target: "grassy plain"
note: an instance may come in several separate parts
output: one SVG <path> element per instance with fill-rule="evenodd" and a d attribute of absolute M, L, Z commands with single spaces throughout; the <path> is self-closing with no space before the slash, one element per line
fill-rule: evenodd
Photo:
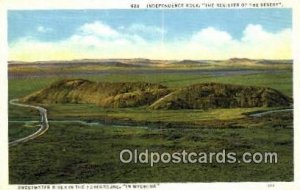
<path fill-rule="evenodd" d="M 293 117 L 291 113 L 283 113 L 270 115 L 260 118 L 250 118 L 245 113 L 264 110 L 267 108 L 249 108 L 198 110 L 147 110 L 142 107 L 138 108 L 103 109 L 94 105 L 82 104 L 54 104 L 52 105 L 42 105 L 47 108 L 50 122 L 50 130 L 42 136 L 32 141 L 9 148 L 10 183 L 14 184 L 47 183 L 88 183 L 111 182 L 181 182 L 242 181 L 293 181 Z M 9 79 L 9 99 L 19 98 L 46 87 L 53 82 L 63 78 L 81 78 L 96 81 L 122 82 L 126 81 L 141 81 L 157 83 L 171 87 L 184 86 L 204 82 L 216 82 L 269 87 L 274 88 L 292 97 L 292 71 L 283 68 L 282 72 L 238 75 L 218 76 L 193 74 L 167 73 L 155 74 L 151 73 L 137 74 L 130 74 L 122 73 L 106 75 L 85 75 L 73 77 L 62 77 L 15 78 Z M 218 164 L 214 163 L 208 164 L 158 164 L 152 167 L 146 164 L 122 164 L 119 160 L 119 152 L 123 149 L 137 149 L 141 151 L 148 149 L 152 151 L 165 152 L 188 151 L 205 152 L 230 151 L 237 152 L 240 157 L 243 152 L 277 152 L 279 156 L 277 164 Z M 9 105 L 9 120 L 38 120 L 38 113 L 34 110 Z M 9 123 L 9 138 L 13 139 L 28 135 L 34 128 L 27 127 L 20 123 Z M 99 121 L 107 127 L 93 126 L 76 123 L 55 123 L 50 120 L 83 120 L 89 122 Z"/>
<path fill-rule="evenodd" d="M 45 135 L 33 141 L 10 148 L 10 183 L 16 184 L 45 183 L 89 183 L 112 182 L 181 182 L 244 181 L 293 181 L 292 143 L 293 130 L 289 128 L 278 128 L 267 126 L 261 126 L 257 128 L 221 129 L 206 128 L 202 129 L 163 129 L 157 130 L 128 127 L 89 127 L 78 124 L 51 124 L 51 128 Z M 119 160 L 119 152 L 124 148 L 143 150 L 147 149 L 160 152 L 190 151 L 201 152 L 215 152 L 224 150 L 237 152 L 241 156 L 242 152 L 253 152 L 276 151 L 279 155 L 279 162 L 275 164 L 218 164 L 214 163 L 208 164 L 158 164 L 151 168 L 149 164 L 122 164 Z"/>

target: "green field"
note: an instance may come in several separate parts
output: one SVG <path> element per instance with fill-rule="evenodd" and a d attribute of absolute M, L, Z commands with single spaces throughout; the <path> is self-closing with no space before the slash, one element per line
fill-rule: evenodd
<path fill-rule="evenodd" d="M 293 115 L 289 112 L 268 115 L 260 118 L 247 117 L 247 113 L 267 110 L 271 108 L 245 108 L 223 109 L 193 110 L 148 110 L 143 107 L 135 108 L 104 109 L 90 104 L 52 104 L 42 106 L 48 109 L 50 128 L 44 135 L 26 143 L 11 147 L 9 151 L 10 183 L 15 184 L 46 183 L 86 183 L 109 182 L 175 182 L 250 181 L 293 181 Z M 82 76 L 80 78 L 96 81 L 123 82 L 142 81 L 161 84 L 172 88 L 205 82 L 213 82 L 270 87 L 280 91 L 292 98 L 292 70 L 283 70 L 279 73 L 269 73 L 223 76 L 217 76 L 193 74 L 179 74 L 175 73 L 163 74 L 121 74 Z M 223 149 L 236 152 L 240 155 L 244 152 L 277 152 L 279 156 L 277 164 L 214 164 L 158 164 L 153 167 L 145 164 L 124 164 L 119 161 L 119 152 L 123 149 L 134 149 L 143 150 L 147 149 L 160 152 L 174 152 L 183 150 L 201 152 L 217 152 Z M 9 79 L 9 99 L 20 98 L 45 87 L 58 80 L 66 77 L 47 77 L 24 79 Z M 10 105 L 9 110 L 9 121 L 24 121 L 38 120 L 39 116 L 37 111 Z M 38 126 L 29 126 L 24 123 L 9 122 L 9 136 L 11 140 L 30 134 Z M 77 123 L 70 120 L 82 120 L 88 122 L 101 122 L 104 126 L 91 126 Z M 54 120 L 70 121 L 62 123 L 50 122 Z"/>

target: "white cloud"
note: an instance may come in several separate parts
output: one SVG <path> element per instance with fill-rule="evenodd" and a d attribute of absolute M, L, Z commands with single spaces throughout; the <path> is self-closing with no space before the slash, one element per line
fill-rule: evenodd
<path fill-rule="evenodd" d="M 192 36 L 192 41 L 198 42 L 202 43 L 206 45 L 211 45 L 215 46 L 215 45 L 219 46 L 230 42 L 232 41 L 232 38 L 230 34 L 224 31 L 221 31 L 216 29 L 212 27 L 208 27 L 196 33 Z"/>
<path fill-rule="evenodd" d="M 87 23 L 83 25 L 79 28 L 79 31 L 84 35 L 94 35 L 100 37 L 114 37 L 119 36 L 119 33 L 115 30 L 113 29 L 109 26 L 105 24 L 100 21 L 96 21 L 92 23 Z"/>
<path fill-rule="evenodd" d="M 200 58 L 202 57 L 210 59 L 227 59 L 233 57 L 245 57 L 257 59 L 292 59 L 291 50 L 291 37 L 292 33 L 290 29 L 285 29 L 281 31 L 274 33 L 269 32 L 264 29 L 261 25 L 256 25 L 250 24 L 243 30 L 243 35 L 241 39 L 234 39 L 230 34 L 225 31 L 218 30 L 214 28 L 209 27 L 198 32 L 193 35 L 189 43 L 189 49 L 197 51 Z"/>
<path fill-rule="evenodd" d="M 43 33 L 50 32 L 54 29 L 48 27 L 40 26 L 39 25 L 36 29 L 38 32 Z"/>
<path fill-rule="evenodd" d="M 272 57 L 277 58 L 287 58 L 292 59 L 292 52 L 291 48 L 292 44 L 292 38 L 291 40 L 292 33 L 291 29 L 285 29 L 275 33 L 265 31 L 261 25 L 255 25 L 249 24 L 245 29 L 243 33 L 243 37 L 239 43 L 237 48 L 239 48 L 238 52 L 244 55 L 247 53 L 251 54 L 255 54 L 261 58 L 265 57 L 268 58 Z"/>
<path fill-rule="evenodd" d="M 127 32 L 133 33 L 137 33 L 154 34 L 165 34 L 166 32 L 166 30 L 161 27 L 147 25 L 141 24 L 133 24 L 128 27 L 125 27 L 123 26 L 119 28 L 122 29 Z"/>
<path fill-rule="evenodd" d="M 258 59 L 291 59 L 291 30 L 287 29 L 273 33 L 266 31 L 262 26 L 250 24 L 245 28 L 241 39 L 235 39 L 227 32 L 211 27 L 205 28 L 200 30 L 189 37 L 181 40 L 167 41 L 162 42 L 160 37 L 154 40 L 148 40 L 144 38 L 137 32 L 132 31 L 149 32 L 163 32 L 161 29 L 150 26 L 135 25 L 116 29 L 99 21 L 81 25 L 73 35 L 66 39 L 58 42 L 45 42 L 33 39 L 27 38 L 22 39 L 10 45 L 9 60 L 26 60 L 28 61 L 39 60 L 97 58 L 134 58 L 139 57 L 155 59 L 226 59 L 234 57 L 244 57 Z"/>

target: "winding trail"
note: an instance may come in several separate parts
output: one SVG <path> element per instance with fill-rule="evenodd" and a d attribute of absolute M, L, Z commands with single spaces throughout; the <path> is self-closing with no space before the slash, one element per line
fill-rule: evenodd
<path fill-rule="evenodd" d="M 154 106 L 160 103 L 160 102 L 174 94 L 176 92 L 170 92 L 170 93 L 164 96 L 157 100 L 148 107 L 156 107 Z"/>
<path fill-rule="evenodd" d="M 23 107 L 33 108 L 38 110 L 40 114 L 41 120 L 41 126 L 37 131 L 30 135 L 26 137 L 15 140 L 11 142 L 9 142 L 9 146 L 13 146 L 18 144 L 23 143 L 36 138 L 40 136 L 46 132 L 49 128 L 49 125 L 47 115 L 47 111 L 45 108 L 37 106 L 30 105 L 19 103 L 18 104 L 18 99 L 13 99 L 8 102 L 12 105 Z"/>

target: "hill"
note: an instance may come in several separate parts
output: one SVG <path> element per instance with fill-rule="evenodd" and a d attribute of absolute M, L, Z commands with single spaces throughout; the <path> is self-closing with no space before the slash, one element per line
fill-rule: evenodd
<path fill-rule="evenodd" d="M 197 84 L 182 88 L 177 90 L 158 100 L 151 105 L 150 108 L 155 109 L 195 109 L 218 108 L 224 108 L 247 107 L 265 107 L 288 106 L 292 103 L 292 99 L 286 96 L 280 92 L 276 90 L 269 88 L 236 85 L 215 83 L 204 83 L 200 84 Z"/>
<path fill-rule="evenodd" d="M 70 80 L 62 80 L 55 83 L 46 88 L 22 98 L 20 101 L 34 103 L 44 103 L 48 104 L 59 103 L 89 103 L 96 104 L 101 107 L 108 107 L 115 108 L 130 107 L 149 106 L 150 109 L 196 109 L 219 108 L 254 107 L 265 107 L 288 106 L 292 103 L 292 99 L 286 96 L 277 90 L 269 88 L 236 85 L 216 83 L 203 83 L 175 89 L 171 90 L 164 86 L 157 84 L 142 82 L 126 82 L 120 83 L 96 82 L 80 79 L 74 79 Z"/>
<path fill-rule="evenodd" d="M 183 61 L 174 62 L 175 64 L 190 65 L 204 64 L 208 64 L 210 63 L 206 61 L 202 61 L 190 60 L 181 60 Z"/>
<path fill-rule="evenodd" d="M 79 67 L 86 66 L 104 66 L 125 67 L 154 67 L 168 64 L 172 62 L 171 60 L 153 60 L 147 59 L 138 58 L 134 59 L 86 59 L 64 60 L 59 60 L 37 61 L 32 62 L 20 61 L 8 61 L 9 66 L 38 66 L 57 67 L 68 67 L 81 66 Z"/>
<path fill-rule="evenodd" d="M 57 82 L 46 88 L 32 94 L 20 100 L 24 102 L 45 103 L 91 103 L 96 104 L 102 107 L 133 107 L 147 105 L 169 93 L 169 90 L 165 87 L 161 85 L 141 82 L 112 83 L 106 82 L 92 82 L 87 80 L 77 79 L 70 80 L 62 80 Z"/>

